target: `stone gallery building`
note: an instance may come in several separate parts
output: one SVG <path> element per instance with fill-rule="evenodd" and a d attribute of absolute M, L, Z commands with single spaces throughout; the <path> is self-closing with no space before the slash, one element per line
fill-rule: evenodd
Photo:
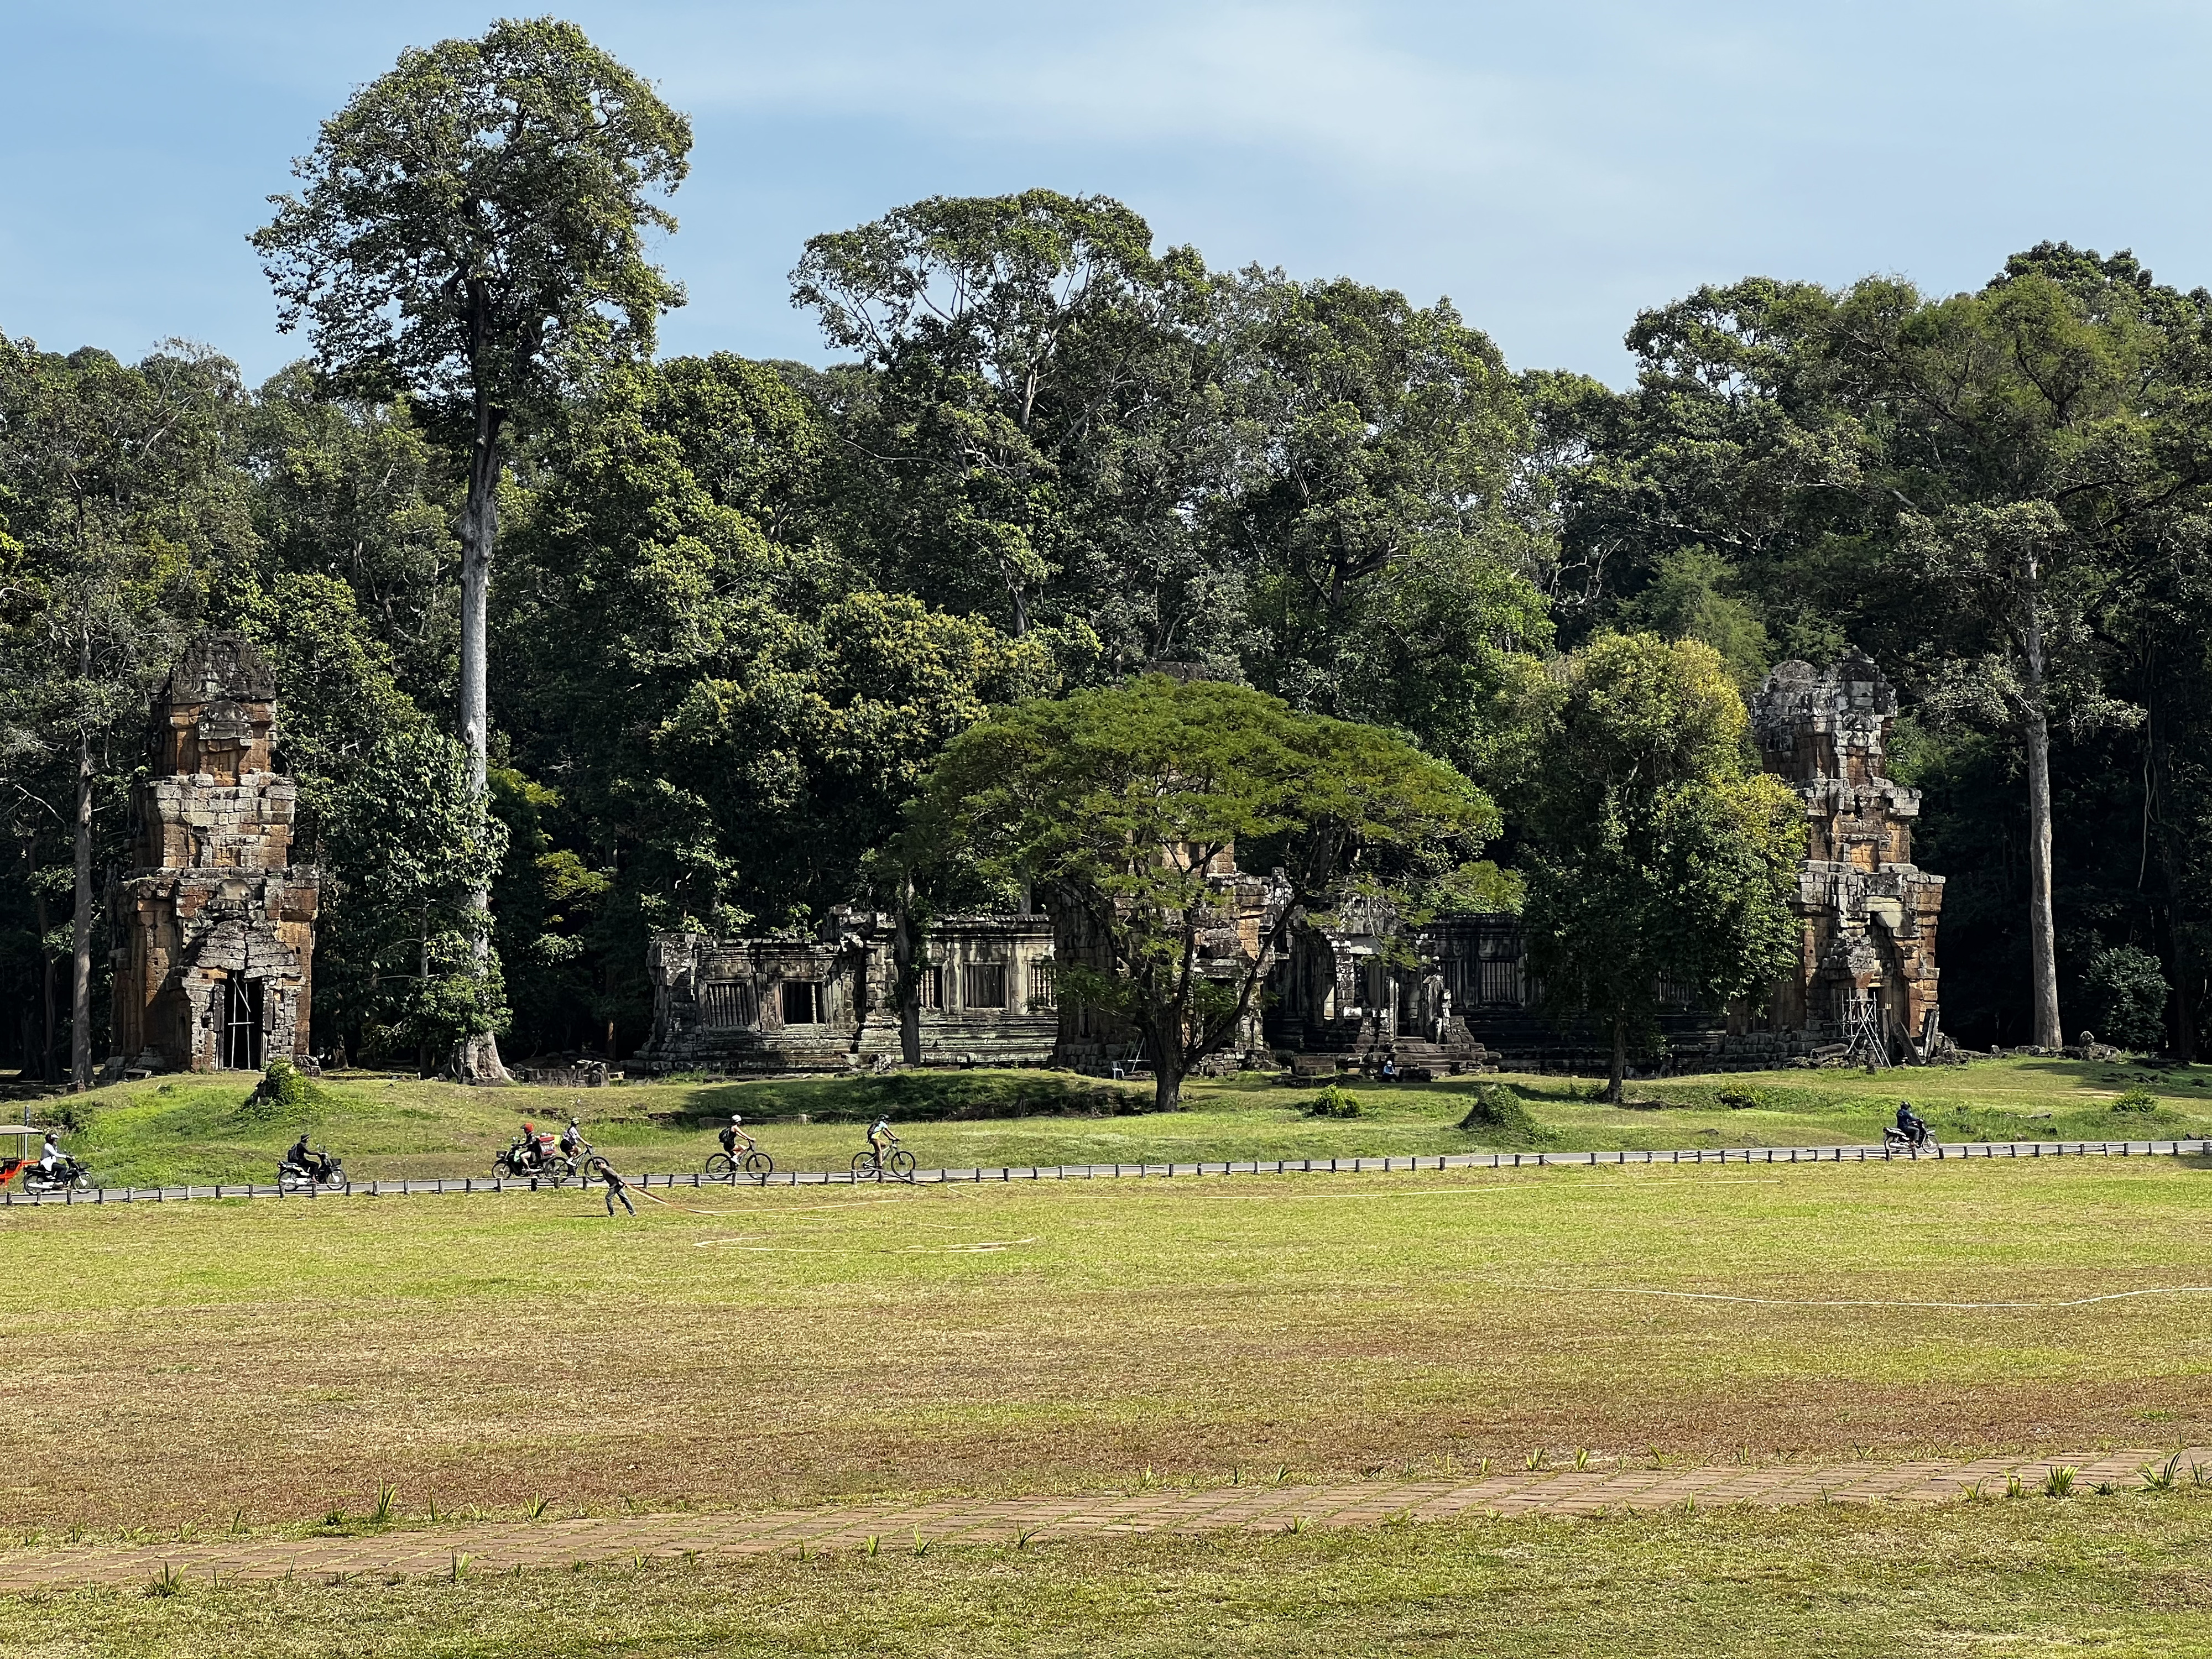
<path fill-rule="evenodd" d="M 258 1070 L 271 1057 L 308 1054 L 312 966 L 319 890 L 316 872 L 291 863 L 296 785 L 277 771 L 270 744 L 276 704 L 268 665 L 242 635 L 217 634 L 194 641 L 173 671 L 153 708 L 152 765 L 133 802 L 134 869 L 119 887 L 112 1002 L 112 1054 L 131 1070 Z"/>
<path fill-rule="evenodd" d="M 902 1055 L 895 918 L 880 913 L 840 909 L 816 939 L 775 936 L 718 939 L 680 931 L 655 933 L 647 945 L 655 1009 L 651 1036 L 629 1063 L 640 1071 L 836 1072 L 899 1060 Z M 917 984 L 919 1056 L 925 1065 L 1041 1063 L 1051 1058 L 1059 1030 L 1052 920 L 1044 915 L 947 915 L 934 920 Z"/>
<path fill-rule="evenodd" d="M 1797 964 L 1761 998 L 1714 1010 L 1664 980 L 1657 988 L 1661 1032 L 1673 1061 L 1711 1066 L 1759 1066 L 1844 1055 L 1920 1061 L 1942 1053 L 1935 950 L 1944 883 L 1911 862 L 1919 795 L 1884 772 L 1897 693 L 1869 658 L 1850 650 L 1824 670 L 1795 660 L 1777 666 L 1752 701 L 1753 729 L 1766 769 L 1791 785 L 1804 803 L 1811 844 L 1791 902 L 1801 933 Z M 1268 950 L 1285 901 L 1279 882 L 1236 869 L 1232 858 L 1210 872 L 1220 913 L 1200 942 L 1206 972 L 1232 980 L 1267 951 L 1265 1010 L 1225 1052 L 1228 1057 L 1288 1053 L 1317 1070 L 1382 1060 L 1443 1070 L 1491 1063 L 1574 1066 L 1603 1062 L 1597 1035 L 1545 1009 L 1517 917 L 1505 915 L 1444 915 L 1409 926 L 1389 903 L 1362 899 L 1328 918 L 1294 918 L 1285 949 Z M 818 941 L 658 934 L 651 945 L 655 1028 L 636 1062 L 643 1069 L 810 1070 L 844 1068 L 901 1054 L 890 917 L 841 913 Z M 927 940 L 920 1019 L 923 1063 L 1054 1063 L 1092 1073 L 1145 1058 L 1133 1034 L 1054 992 L 1054 966 L 1097 955 L 1081 918 L 1025 914 L 941 918 Z"/>

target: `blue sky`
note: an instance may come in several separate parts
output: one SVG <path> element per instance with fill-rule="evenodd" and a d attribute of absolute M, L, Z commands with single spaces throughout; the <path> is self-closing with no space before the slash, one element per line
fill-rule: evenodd
<path fill-rule="evenodd" d="M 992 193 L 1036 185 L 1116 196 L 1217 265 L 1264 262 L 1305 276 L 1349 275 L 1430 300 L 1447 294 L 1522 367 L 1562 366 L 1625 380 L 1620 337 L 1638 307 L 1753 271 L 1838 283 L 1880 270 L 1944 292 L 1978 284 L 2009 252 L 2046 237 L 2135 250 L 2165 281 L 2212 285 L 2212 227 L 2203 181 L 2212 6 L 2123 0 L 1643 3 L 1283 4 L 709 3 L 590 2 L 562 9 L 694 117 L 698 144 L 665 258 L 691 298 L 664 329 L 664 349 L 822 358 L 810 321 L 789 307 L 785 280 L 804 239 L 932 193 Z M 97 343 L 129 358 L 174 335 L 212 343 L 258 379 L 293 356 L 245 238 L 324 117 L 409 45 L 481 31 L 496 10 L 420 0 L 363 4 L 0 3 L 0 329 L 58 350 Z"/>

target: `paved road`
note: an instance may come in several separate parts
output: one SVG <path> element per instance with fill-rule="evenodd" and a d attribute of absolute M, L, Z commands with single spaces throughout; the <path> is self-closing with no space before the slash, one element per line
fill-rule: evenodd
<path fill-rule="evenodd" d="M 872 1537 L 894 1551 L 923 1542 L 969 1545 L 1151 1533 L 1358 1527 L 1401 1516 L 1418 1522 L 1473 1515 L 1568 1514 L 1740 1503 L 1779 1507 L 1820 1503 L 1929 1504 L 1957 1500 L 1973 1488 L 1997 1498 L 2014 1479 L 2027 1495 L 2039 1494 L 2050 1469 L 2073 1468 L 2075 1492 L 2086 1494 L 2101 1482 L 2131 1490 L 2174 1453 L 2141 1449 L 2075 1456 L 1675 1469 L 1618 1467 L 1492 1474 L 1471 1480 L 1363 1481 L 1329 1486 L 1236 1486 L 1195 1491 L 1158 1487 L 1133 1494 L 838 1506 L 750 1514 L 675 1514 L 470 1524 L 279 1540 L 244 1538 L 143 1545 L 0 1551 L 0 1593 L 80 1585 L 143 1584 L 167 1569 L 191 1581 L 266 1581 L 292 1575 L 325 1579 L 339 1575 L 414 1576 L 556 1568 L 576 1563 L 695 1555 L 720 1558 L 865 1548 Z M 2197 1464 L 2212 1478 L 2212 1447 L 2178 1454 L 2179 1479 L 2187 1483 Z"/>
<path fill-rule="evenodd" d="M 1930 1150 L 1907 1153 L 1878 1146 L 1574 1152 L 1498 1152 L 1410 1157 L 1213 1161 L 1176 1164 L 1106 1164 L 917 1170 L 910 1180 L 918 1184 L 981 1184 L 1034 1181 L 1143 1179 L 1331 1172 L 1407 1172 L 1443 1170 L 1671 1164 L 1926 1162 L 2065 1157 L 2149 1157 L 2212 1156 L 2212 1139 L 2169 1140 L 1948 1143 Z M 353 1182 L 341 1188 L 310 1193 L 281 1193 L 276 1186 L 232 1184 L 143 1188 L 106 1188 L 37 1196 L 22 1194 L 13 1182 L 0 1190 L 0 1206 L 258 1199 L 306 1202 L 356 1197 L 551 1191 L 550 1181 L 481 1176 Z M 872 1179 L 842 1171 L 793 1170 L 738 1179 L 738 1188 L 851 1184 Z M 625 1178 L 648 1189 L 726 1190 L 731 1183 L 694 1173 L 640 1173 Z M 571 1179 L 570 1191 L 586 1183 Z"/>

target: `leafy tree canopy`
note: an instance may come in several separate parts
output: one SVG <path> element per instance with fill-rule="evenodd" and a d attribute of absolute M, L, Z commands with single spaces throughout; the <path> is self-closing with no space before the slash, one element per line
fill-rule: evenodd
<path fill-rule="evenodd" d="M 1470 859 L 1498 826 L 1493 805 L 1452 768 L 1374 728 L 1294 711 L 1279 700 L 1241 687 L 1151 676 L 1118 687 L 1017 705 L 970 727 L 945 746 L 896 849 L 927 880 L 948 870 L 1003 887 L 1039 890 L 1083 921 L 1098 948 L 1097 961 L 1062 966 L 1069 992 L 1120 1016 L 1144 1035 L 1163 1106 L 1174 1106 L 1188 1071 L 1231 1039 L 1254 1012 L 1267 957 L 1281 949 L 1297 912 L 1330 908 L 1356 886 L 1388 891 L 1387 872 L 1419 860 Z M 1243 916 L 1215 872 L 1240 848 L 1266 848 L 1279 860 L 1279 884 L 1264 920 Z M 1207 941 L 1243 926 L 1240 948 L 1224 958 Z"/>
<path fill-rule="evenodd" d="M 1746 755 L 1747 713 L 1717 652 L 1696 641 L 1669 643 L 1651 635 L 1601 635 L 1561 664 L 1541 738 L 1526 824 L 1527 922 L 1531 963 L 1556 1011 L 1589 1015 L 1612 1039 L 1611 1099 L 1620 1100 L 1629 1048 L 1653 1034 L 1663 993 L 1669 984 L 1709 1008 L 1756 992 L 1786 968 L 1797 945 L 1796 922 L 1787 905 L 1808 839 L 1802 802 L 1780 781 L 1752 770 Z"/>

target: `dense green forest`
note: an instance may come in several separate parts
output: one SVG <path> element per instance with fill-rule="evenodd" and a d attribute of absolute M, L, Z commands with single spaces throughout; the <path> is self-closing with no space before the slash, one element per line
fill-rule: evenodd
<path fill-rule="evenodd" d="M 508 1053 L 634 1047 L 646 1030 L 645 932 L 685 920 L 715 930 L 803 928 L 884 881 L 872 860 L 945 744 L 994 705 L 1113 684 L 1152 664 L 1194 664 L 1307 709 L 1383 727 L 1474 778 L 1501 806 L 1504 866 L 1544 792 L 1523 712 L 1550 659 L 1611 630 L 1705 641 L 1747 694 L 1774 661 L 1866 649 L 1905 691 L 1897 773 L 1926 792 L 1918 861 L 1949 878 L 1942 952 L 1946 1028 L 1968 1045 L 2032 1041 L 2030 804 L 2047 753 L 2057 994 L 2066 1026 L 2193 1050 L 2212 916 L 2202 848 L 2212 823 L 2212 712 L 2203 623 L 2212 504 L 2212 295 L 2162 285 L 2133 260 L 2048 243 L 2009 258 L 1976 293 L 1930 296 L 1887 276 L 1839 290 L 1764 277 L 1703 289 L 1633 319 L 1634 385 L 1513 368 L 1450 303 L 1162 250 L 1131 207 L 1046 191 L 917 204 L 798 250 L 793 299 L 819 318 L 831 366 L 653 354 L 650 326 L 608 336 L 504 401 L 495 470 L 466 395 L 423 375 L 353 373 L 330 344 L 255 389 L 214 349 L 174 343 L 138 363 L 0 337 L 0 799 L 11 835 L 0 891 L 0 1060 L 52 1079 L 69 1072 L 75 959 L 88 960 L 87 1019 L 102 1035 L 108 917 L 152 690 L 193 630 L 241 629 L 277 667 L 283 759 L 301 781 L 303 832 L 327 879 L 317 968 L 316 1044 L 403 1064 L 494 1025 Z M 476 789 L 460 722 L 466 532 L 495 508 L 498 556 L 487 591 L 489 798 Z M 650 315 L 682 298 L 667 286 L 628 301 Z M 473 895 L 490 890 L 489 956 Z"/>

